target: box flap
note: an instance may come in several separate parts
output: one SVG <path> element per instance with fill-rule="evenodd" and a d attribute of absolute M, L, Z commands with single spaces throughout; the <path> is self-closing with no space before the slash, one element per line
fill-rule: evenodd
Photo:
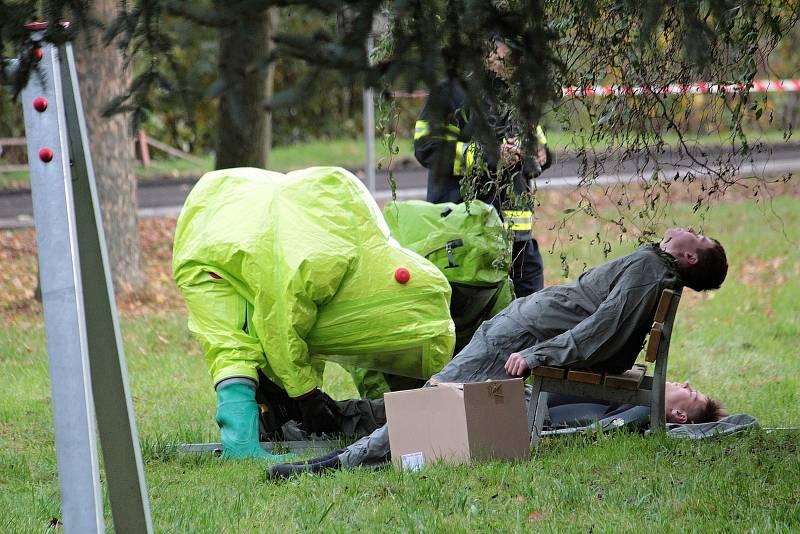
<path fill-rule="evenodd" d="M 517 379 L 471 383 L 464 384 L 464 401 L 468 439 L 471 456 L 475 458 L 523 458 L 529 456 L 530 440 L 527 429 L 527 412 L 524 400 L 524 385 L 522 379 Z"/>
<path fill-rule="evenodd" d="M 446 387 L 451 388 L 462 391 L 464 387 L 464 383 L 448 382 L 440 382 L 431 380 L 430 383 L 431 387 Z"/>

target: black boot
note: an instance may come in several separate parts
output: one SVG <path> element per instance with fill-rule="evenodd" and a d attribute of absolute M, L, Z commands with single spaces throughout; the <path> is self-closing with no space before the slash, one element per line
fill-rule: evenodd
<path fill-rule="evenodd" d="M 304 465 L 310 463 L 317 463 L 331 459 L 337 456 L 342 453 L 346 449 L 338 449 L 340 450 L 335 450 L 323 456 L 315 458 L 305 460 L 301 460 L 290 462 L 285 462 L 293 465 Z"/>
<path fill-rule="evenodd" d="M 318 474 L 329 470 L 338 469 L 342 466 L 337 453 L 330 453 L 330 454 L 301 463 L 280 463 L 271 465 L 268 469 L 267 476 L 270 479 L 281 479 L 288 478 L 293 475 L 298 475 L 304 473 Z"/>

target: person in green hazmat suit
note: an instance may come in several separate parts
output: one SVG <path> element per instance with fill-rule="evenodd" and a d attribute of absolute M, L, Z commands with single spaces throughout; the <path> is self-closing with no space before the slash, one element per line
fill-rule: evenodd
<path fill-rule="evenodd" d="M 173 254 L 173 273 L 188 307 L 188 327 L 201 345 L 217 395 L 216 421 L 220 427 L 225 457 L 272 457 L 259 447 L 259 408 L 255 393 L 266 380 L 268 390 L 284 392 L 307 433 L 340 432 L 343 413 L 338 413 L 334 402 L 320 390 L 325 360 L 424 379 L 441 369 L 451 356 L 456 336 L 448 308 L 451 292 L 446 278 L 435 266 L 393 240 L 379 209 L 363 184 L 347 170 L 333 167 L 318 167 L 284 174 L 252 168 L 218 170 L 204 175 L 190 192 L 177 222 Z"/>

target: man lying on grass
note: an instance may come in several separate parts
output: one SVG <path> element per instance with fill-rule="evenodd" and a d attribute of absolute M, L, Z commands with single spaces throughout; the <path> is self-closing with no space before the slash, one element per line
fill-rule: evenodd
<path fill-rule="evenodd" d="M 495 317 L 481 325 L 468 345 L 432 379 L 441 382 L 472 382 L 526 376 L 534 366 L 545 365 L 578 367 L 596 371 L 623 372 L 632 366 L 643 345 L 662 290 L 687 286 L 697 291 L 716 289 L 724 282 L 728 267 L 725 251 L 717 241 L 696 233 L 693 229 L 676 228 L 667 231 L 661 243 L 645 245 L 631 253 L 585 272 L 574 282 L 560 286 L 551 286 L 529 296 L 517 299 Z M 302 464 L 277 464 L 269 468 L 270 477 L 280 477 L 303 471 L 315 471 L 342 466 L 348 467 L 385 461 L 389 452 L 388 430 L 384 426 L 335 455 Z M 681 407 L 670 401 L 667 420 L 681 422 L 696 422 L 714 416 L 714 409 L 700 409 L 700 405 L 709 403 L 706 397 L 688 386 L 684 388 L 670 386 L 671 396 L 687 396 L 688 405 Z M 681 411 L 683 415 L 678 420 L 672 409 Z"/>
<path fill-rule="evenodd" d="M 665 393 L 665 413 L 667 422 L 680 424 L 718 421 L 729 414 L 723 403 L 704 394 L 690 385 L 688 381 L 682 382 L 666 382 Z M 584 426 L 592 424 L 596 420 L 611 418 L 633 409 L 635 405 L 583 398 L 578 396 L 549 393 L 547 401 L 551 426 Z"/>

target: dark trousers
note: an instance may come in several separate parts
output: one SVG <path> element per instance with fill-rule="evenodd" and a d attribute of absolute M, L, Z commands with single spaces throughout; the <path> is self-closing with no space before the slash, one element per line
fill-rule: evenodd
<path fill-rule="evenodd" d="M 514 288 L 516 298 L 527 296 L 543 288 L 544 284 L 543 267 L 543 263 L 537 241 L 533 238 L 528 240 L 518 241 L 514 241 L 512 253 L 513 261 L 511 269 L 511 276 Z"/>

